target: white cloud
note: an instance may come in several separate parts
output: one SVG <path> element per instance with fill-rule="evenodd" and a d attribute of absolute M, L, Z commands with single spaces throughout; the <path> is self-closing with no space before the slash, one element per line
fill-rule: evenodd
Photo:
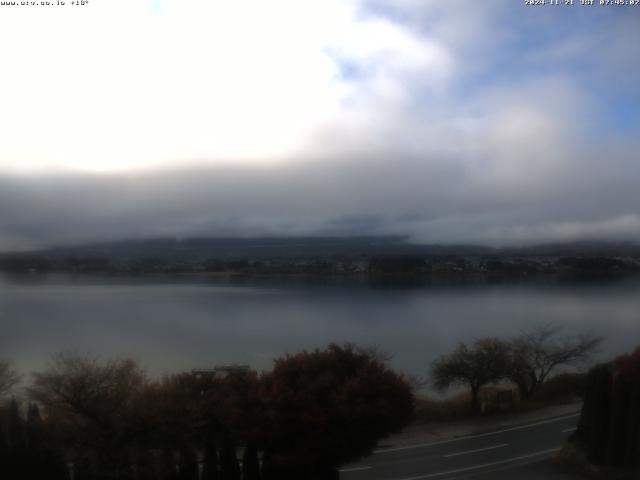
<path fill-rule="evenodd" d="M 303 149 L 309 136 L 320 127 L 347 117 L 366 122 L 375 105 L 407 101 L 407 83 L 427 72 L 434 85 L 445 80 L 451 64 L 443 47 L 423 39 L 386 19 L 361 16 L 355 3 L 338 0 L 319 2 L 238 0 L 231 2 L 200 0 L 167 0 L 161 3 L 138 0 L 94 0 L 90 6 L 74 9 L 4 11 L 0 23 L 0 42 L 12 48 L 3 50 L 0 62 L 7 75 L 0 80 L 0 129 L 4 136 L 0 149 L 0 169 L 25 170 L 59 166 L 104 170 L 182 162 L 269 161 Z M 356 63 L 364 73 L 358 80 L 341 77 L 338 59 Z"/>
<path fill-rule="evenodd" d="M 558 242 L 579 241 L 584 239 L 595 240 L 609 240 L 613 239 L 634 240 L 640 239 L 640 215 L 634 214 L 626 214 L 600 220 L 545 222 L 537 224 L 493 228 L 485 232 L 483 240 L 499 244 L 507 239 L 509 243 L 522 244 L 534 244 L 542 242 Z"/>

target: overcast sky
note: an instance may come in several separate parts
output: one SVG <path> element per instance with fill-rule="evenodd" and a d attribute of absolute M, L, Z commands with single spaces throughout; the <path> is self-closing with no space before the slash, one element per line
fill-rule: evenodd
<path fill-rule="evenodd" d="M 0 6 L 0 250 L 35 248 L 48 245 L 152 236 L 350 235 L 407 234 L 415 241 L 501 245 L 587 239 L 640 240 L 640 6 L 551 6 L 525 6 L 521 0 L 92 0 L 81 6 Z"/>

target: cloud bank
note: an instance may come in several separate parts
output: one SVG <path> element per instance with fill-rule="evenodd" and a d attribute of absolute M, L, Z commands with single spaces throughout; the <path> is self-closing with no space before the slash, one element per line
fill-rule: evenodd
<path fill-rule="evenodd" d="M 5 75 L 0 81 L 0 249 L 28 248 L 76 242 L 155 236 L 302 235 L 405 234 L 420 242 L 469 242 L 499 245 L 586 239 L 640 240 L 639 148 L 640 18 L 635 11 L 599 8 L 531 9 L 507 1 L 461 2 L 394 0 L 304 2 L 284 0 L 270 2 L 126 1 L 115 0 L 72 11 L 2 10 L 0 42 L 15 45 L 0 54 Z"/>

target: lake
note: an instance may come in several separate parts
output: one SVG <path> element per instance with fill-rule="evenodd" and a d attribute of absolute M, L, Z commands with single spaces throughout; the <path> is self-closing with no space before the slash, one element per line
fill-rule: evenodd
<path fill-rule="evenodd" d="M 352 342 L 365 346 L 377 346 L 393 354 L 392 366 L 409 374 L 427 374 L 430 364 L 437 356 L 449 352 L 460 341 L 469 341 L 482 336 L 511 337 L 535 323 L 551 322 L 564 326 L 568 335 L 592 330 L 606 339 L 597 359 L 607 359 L 640 345 L 640 280 L 636 278 L 613 282 L 585 283 L 519 283 L 426 286 L 418 288 L 375 288 L 355 282 L 316 282 L 264 280 L 233 281 L 175 278 L 77 276 L 67 275 L 1 275 L 0 279 L 0 358 L 9 358 L 24 373 L 42 368 L 51 354 L 64 350 L 88 352 L 105 357 L 120 355 L 136 358 L 152 373 L 174 372 L 229 363 L 243 363 L 259 370 L 270 369 L 274 357 L 306 349 L 321 348 L 332 342 Z"/>

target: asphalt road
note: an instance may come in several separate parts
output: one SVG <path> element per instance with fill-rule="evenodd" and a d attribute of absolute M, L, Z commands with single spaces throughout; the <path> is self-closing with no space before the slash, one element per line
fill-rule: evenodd
<path fill-rule="evenodd" d="M 431 443 L 378 450 L 373 455 L 358 462 L 344 467 L 340 471 L 340 479 L 347 480 L 447 480 L 465 478 L 472 478 L 479 480 L 514 478 L 524 479 L 553 478 L 557 475 L 550 460 L 566 441 L 571 432 L 575 429 L 578 414 L 552 418 L 475 435 Z"/>

